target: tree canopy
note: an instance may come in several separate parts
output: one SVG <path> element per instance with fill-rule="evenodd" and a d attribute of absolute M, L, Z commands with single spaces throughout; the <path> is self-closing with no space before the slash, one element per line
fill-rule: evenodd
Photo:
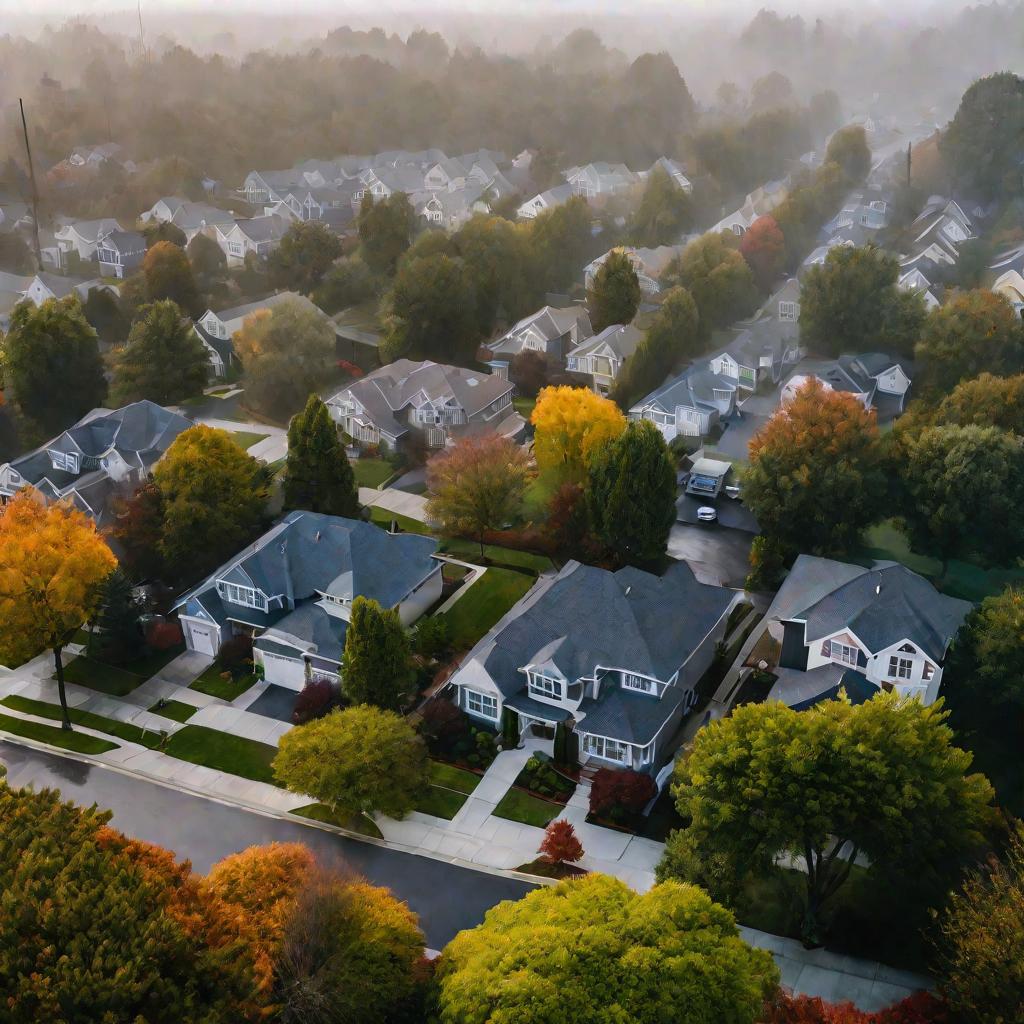
<path fill-rule="evenodd" d="M 858 125 L 850 125 L 836 131 L 829 140 L 825 154 L 825 163 L 834 163 L 839 166 L 845 178 L 851 185 L 864 180 L 871 168 L 872 157 L 870 148 L 866 139 L 865 129 Z"/>
<path fill-rule="evenodd" d="M 598 333 L 613 324 L 630 324 L 636 314 L 641 298 L 641 292 L 637 274 L 626 252 L 613 249 L 595 273 L 592 285 L 588 292 L 587 299 L 591 321 L 594 331 Z"/>
<path fill-rule="evenodd" d="M 377 601 L 357 595 L 353 600 L 345 639 L 341 675 L 343 692 L 350 703 L 371 705 L 385 710 L 398 711 L 406 699 L 411 681 L 411 647 L 397 609 L 384 609 Z"/>
<path fill-rule="evenodd" d="M 740 253 L 728 245 L 721 234 L 706 234 L 688 246 L 674 259 L 664 274 L 665 281 L 671 284 L 680 284 L 691 293 L 699 313 L 701 330 L 706 338 L 717 328 L 724 327 L 748 315 L 754 310 L 757 300 L 757 290 L 751 270 Z"/>
<path fill-rule="evenodd" d="M 409 246 L 415 233 L 416 219 L 415 212 L 407 196 L 401 192 L 396 192 L 377 202 L 368 190 L 363 198 L 358 217 L 358 232 L 360 240 L 362 258 L 375 274 L 393 275 L 398 260 Z"/>
<path fill-rule="evenodd" d="M 520 1024 L 609 1024 L 626 1020 L 640 1024 L 677 1020 L 693 1024 L 753 1024 L 778 983 L 778 973 L 769 953 L 749 947 L 741 939 L 732 915 L 695 887 L 668 881 L 641 895 L 610 876 L 591 874 L 583 878 L 536 890 L 517 902 L 503 902 L 488 912 L 482 925 L 460 933 L 444 949 L 438 976 L 438 1005 L 440 1024 L 494 1024 L 513 1020 Z M 692 969 L 699 958 L 700 971 Z"/>
<path fill-rule="evenodd" d="M 632 241 L 638 246 L 653 247 L 677 243 L 692 223 L 693 216 L 691 200 L 687 194 L 668 174 L 660 165 L 650 172 L 639 203 L 629 224 L 628 233 Z"/>
<path fill-rule="evenodd" d="M 189 259 L 182 248 L 170 241 L 159 241 L 148 249 L 143 261 L 142 270 L 145 281 L 148 301 L 171 300 L 191 316 L 198 316 L 202 311 L 202 302 Z"/>
<path fill-rule="evenodd" d="M 335 260 L 342 255 L 341 239 L 324 224 L 315 220 L 299 221 L 294 222 L 283 235 L 278 246 L 268 257 L 268 269 L 271 280 L 277 287 L 309 294 L 321 281 Z"/>
<path fill-rule="evenodd" d="M 303 410 L 292 418 L 288 430 L 288 450 L 283 483 L 284 509 L 301 509 L 319 513 L 355 519 L 359 516 L 360 507 L 354 474 L 335 426 L 323 401 L 315 393 L 310 395 Z"/>
<path fill-rule="evenodd" d="M 566 386 L 546 387 L 541 391 L 531 417 L 535 430 L 534 453 L 539 468 L 563 479 L 580 481 L 584 479 L 591 456 L 606 441 L 617 437 L 625 429 L 626 419 L 615 403 L 588 390 Z"/>
<path fill-rule="evenodd" d="M 768 214 L 756 219 L 742 237 L 740 244 L 740 252 L 749 266 L 759 288 L 764 292 L 768 292 L 779 276 L 785 263 L 785 239 L 776 219 Z"/>
<path fill-rule="evenodd" d="M 944 396 L 934 411 L 933 420 L 935 424 L 991 426 L 1019 435 L 1024 435 L 1024 374 L 1006 377 L 999 377 L 986 372 L 973 379 L 962 380 L 948 395 Z"/>

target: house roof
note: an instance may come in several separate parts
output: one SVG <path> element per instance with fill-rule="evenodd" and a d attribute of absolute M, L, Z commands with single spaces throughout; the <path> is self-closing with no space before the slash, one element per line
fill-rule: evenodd
<path fill-rule="evenodd" d="M 855 705 L 863 704 L 880 691 L 880 687 L 870 681 L 859 671 L 837 663 L 829 663 L 808 671 L 779 667 L 773 670 L 777 678 L 768 695 L 767 700 L 778 700 L 795 710 L 805 710 L 819 703 L 837 698 L 840 690 L 844 690 L 851 703 Z"/>
<path fill-rule="evenodd" d="M 290 225 L 287 219 L 276 214 L 272 214 L 234 221 L 237 228 L 253 242 L 258 243 L 279 240 L 287 231 Z"/>
<path fill-rule="evenodd" d="M 625 360 L 634 353 L 641 340 L 645 337 L 645 333 L 632 325 L 625 325 L 615 324 L 607 327 L 598 334 L 582 342 L 574 348 L 568 354 L 572 356 L 583 356 L 607 346 L 618 359 Z"/>
<path fill-rule="evenodd" d="M 135 255 L 144 254 L 147 248 L 145 238 L 141 233 L 134 231 L 118 231 L 113 231 L 104 238 L 103 243 L 104 248 L 114 249 L 124 255 Z"/>
<path fill-rule="evenodd" d="M 537 333 L 547 342 L 553 341 L 569 332 L 575 324 L 579 324 L 581 337 L 593 334 L 588 309 L 582 305 L 572 305 L 564 307 L 554 307 L 548 304 L 536 312 L 520 320 L 501 337 L 490 343 L 487 347 L 493 352 L 517 352 L 521 350 L 524 336 L 528 333 Z"/>
<path fill-rule="evenodd" d="M 113 231 L 121 231 L 121 227 L 115 218 L 102 218 L 93 220 L 76 220 L 67 224 L 57 232 L 58 236 L 65 237 L 69 231 L 73 231 L 88 243 L 97 242 L 105 235 Z"/>
<path fill-rule="evenodd" d="M 197 230 L 209 225 L 227 225 L 235 222 L 235 218 L 230 212 L 205 203 L 182 201 L 172 213 L 172 222 L 184 231 Z M 250 223 L 241 220 L 240 224 Z"/>
<path fill-rule="evenodd" d="M 692 366 L 635 404 L 630 411 L 638 413 L 647 408 L 655 408 L 673 415 L 678 407 L 702 409 L 712 411 L 718 407 L 714 405 L 714 390 L 736 391 L 736 383 L 727 377 L 696 366 Z"/>
<path fill-rule="evenodd" d="M 288 291 L 278 292 L 256 301 L 219 311 L 208 310 L 203 316 L 204 319 L 209 312 L 213 312 L 221 322 L 227 325 L 235 321 L 241 321 L 254 312 L 266 309 L 271 309 L 284 302 L 294 302 L 321 315 L 326 318 L 326 314 L 307 297 L 299 293 Z"/>

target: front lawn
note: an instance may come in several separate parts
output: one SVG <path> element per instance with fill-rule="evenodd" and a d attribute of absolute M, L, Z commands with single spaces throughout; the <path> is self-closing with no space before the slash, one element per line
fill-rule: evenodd
<path fill-rule="evenodd" d="M 327 805 L 320 803 L 312 803 L 288 812 L 294 815 L 337 826 L 359 834 L 374 838 L 383 839 L 383 835 L 373 821 L 365 815 L 358 815 L 351 819 L 339 814 Z"/>
<path fill-rule="evenodd" d="M 202 726 L 187 725 L 171 737 L 165 749 L 166 753 L 185 761 L 256 781 L 275 784 L 271 763 L 277 752 L 277 747 Z"/>
<path fill-rule="evenodd" d="M 390 463 L 382 459 L 362 457 L 351 462 L 357 486 L 372 488 L 379 488 L 394 475 L 394 469 Z"/>
<path fill-rule="evenodd" d="M 451 820 L 464 804 L 468 798 L 466 795 L 436 786 L 430 785 L 418 801 L 414 809 L 419 812 L 447 820 Z"/>
<path fill-rule="evenodd" d="M 460 599 L 442 616 L 448 624 L 453 645 L 458 649 L 469 649 L 519 600 L 529 591 L 535 581 L 534 577 L 512 570 L 492 567 L 487 569 L 481 578 L 471 584 Z"/>
<path fill-rule="evenodd" d="M 142 677 L 143 680 L 147 680 L 155 675 L 187 649 L 183 642 L 162 650 L 152 649 L 134 659 L 121 663 L 117 667 Z"/>
<path fill-rule="evenodd" d="M 109 734 L 123 740 L 136 743 L 151 749 L 157 748 L 161 741 L 161 733 L 153 730 L 144 730 L 130 723 L 122 722 L 79 709 L 69 708 L 69 719 L 74 724 Z M 0 703 L 17 711 L 57 721 L 62 720 L 62 713 L 59 705 L 14 695 L 2 699 Z"/>
<path fill-rule="evenodd" d="M 230 436 L 243 450 L 247 450 L 265 439 L 270 435 L 248 431 L 233 431 Z"/>
<path fill-rule="evenodd" d="M 28 721 L 11 716 L 0 714 L 0 728 L 10 734 L 32 739 L 60 748 L 86 754 L 98 754 L 118 748 L 118 744 L 106 741 L 94 736 Z"/>
<path fill-rule="evenodd" d="M 522 568 L 538 574 L 554 568 L 553 562 L 548 556 L 526 551 L 486 544 L 483 550 L 484 563 L 507 567 Z M 479 542 L 466 538 L 445 538 L 440 545 L 440 550 L 446 553 L 478 565 L 481 559 Z"/>
<path fill-rule="evenodd" d="M 370 521 L 385 529 L 389 529 L 392 521 L 396 522 L 400 531 L 428 536 L 432 534 L 430 527 L 426 524 L 417 520 L 392 512 L 378 506 L 370 506 Z"/>
<path fill-rule="evenodd" d="M 162 706 L 158 702 L 148 709 L 152 713 L 180 723 L 186 722 L 198 710 L 195 706 L 182 702 L 172 700 L 164 702 Z"/>
<path fill-rule="evenodd" d="M 145 681 L 144 677 L 119 667 L 109 665 L 81 654 L 68 663 L 64 668 L 65 682 L 83 686 L 113 696 L 126 696 Z"/>
<path fill-rule="evenodd" d="M 528 484 L 524 493 L 523 510 L 523 517 L 525 521 L 542 522 L 547 519 L 550 501 L 558 489 L 559 483 L 557 477 L 552 474 L 539 473 Z"/>
<path fill-rule="evenodd" d="M 434 785 L 468 795 L 472 793 L 480 781 L 481 776 L 453 765 L 431 760 L 429 765 L 430 781 Z"/>
<path fill-rule="evenodd" d="M 543 800 L 511 787 L 493 811 L 495 816 L 544 829 L 563 809 L 560 805 Z"/>
<path fill-rule="evenodd" d="M 257 676 L 249 674 L 235 678 L 215 661 L 194 681 L 190 684 L 190 688 L 206 694 L 231 702 L 255 684 Z"/>

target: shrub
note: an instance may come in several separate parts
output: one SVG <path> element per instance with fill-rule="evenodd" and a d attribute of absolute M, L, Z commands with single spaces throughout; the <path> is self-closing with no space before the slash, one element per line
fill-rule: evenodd
<path fill-rule="evenodd" d="M 573 863 L 580 860 L 584 854 L 584 850 L 575 832 L 573 825 L 565 819 L 552 821 L 547 827 L 538 851 L 543 859 L 552 864 Z"/>
<path fill-rule="evenodd" d="M 325 678 L 314 678 L 297 694 L 292 713 L 293 724 L 301 725 L 324 716 L 332 709 L 340 704 L 338 689 L 332 681 Z"/>
<path fill-rule="evenodd" d="M 590 801 L 590 813 L 596 816 L 619 818 L 639 813 L 656 794 L 657 788 L 653 779 L 648 775 L 628 769 L 622 770 L 602 768 L 596 772 L 591 784 Z"/>
<path fill-rule="evenodd" d="M 532 350 L 526 349 L 514 356 L 510 364 L 509 377 L 516 386 L 516 390 L 518 394 L 528 398 L 535 398 L 539 392 L 548 382 L 548 366 L 546 358 L 540 353 Z"/>
<path fill-rule="evenodd" d="M 440 659 L 450 650 L 451 644 L 450 628 L 446 619 L 434 616 L 428 616 L 421 619 L 417 625 L 414 634 L 414 650 L 425 658 Z"/>
<path fill-rule="evenodd" d="M 145 636 L 146 642 L 153 649 L 162 651 L 183 643 L 183 634 L 179 624 L 166 621 L 153 621 L 147 625 Z"/>
<path fill-rule="evenodd" d="M 519 718 L 517 713 L 510 708 L 507 707 L 503 709 L 502 725 L 502 743 L 503 749 L 508 750 L 515 749 L 518 745 L 520 736 L 519 729 Z"/>
<path fill-rule="evenodd" d="M 900 1002 L 878 1012 L 861 1011 L 851 1003 L 830 1004 L 817 997 L 801 995 L 788 995 L 780 990 L 766 1008 L 762 1024 L 950 1024 L 951 1019 L 947 1005 L 932 993 L 924 991 L 916 992 Z"/>
<path fill-rule="evenodd" d="M 253 659 L 253 642 L 251 637 L 243 634 L 237 634 L 222 642 L 218 654 L 218 660 L 221 666 L 233 676 L 238 676 L 250 670 Z"/>
<path fill-rule="evenodd" d="M 424 705 L 420 712 L 421 718 L 420 731 L 428 743 L 455 744 L 469 732 L 470 724 L 467 716 L 458 706 L 443 698 L 435 698 Z"/>
<path fill-rule="evenodd" d="M 477 752 L 483 761 L 489 764 L 493 760 L 497 753 L 497 748 L 494 736 L 488 732 L 484 731 L 478 731 L 475 738 Z"/>

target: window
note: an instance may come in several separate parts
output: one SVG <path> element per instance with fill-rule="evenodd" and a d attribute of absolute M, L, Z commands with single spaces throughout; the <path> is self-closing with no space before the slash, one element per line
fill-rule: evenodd
<path fill-rule="evenodd" d="M 902 658 L 894 655 L 890 657 L 888 673 L 890 677 L 910 680 L 912 673 L 913 663 L 910 659 Z"/>
<path fill-rule="evenodd" d="M 623 688 L 646 693 L 654 692 L 654 685 L 653 681 L 632 673 L 624 672 L 622 677 L 623 681 Z"/>
<path fill-rule="evenodd" d="M 492 695 L 482 693 L 472 690 L 466 690 L 466 709 L 470 712 L 493 720 L 497 718 L 497 698 Z"/>
<path fill-rule="evenodd" d="M 243 255 L 244 249 L 242 243 L 232 241 L 228 243 L 229 252 L 233 255 L 238 256 Z"/>
<path fill-rule="evenodd" d="M 63 470 L 66 469 L 66 457 L 63 452 L 55 451 L 50 451 L 52 468 Z"/>
<path fill-rule="evenodd" d="M 223 598 L 231 603 L 264 611 L 268 608 L 265 596 L 260 592 L 252 588 L 244 587 L 229 583 L 221 582 L 218 586 L 218 591 Z"/>
<path fill-rule="evenodd" d="M 831 641 L 830 650 L 830 655 L 832 659 L 840 661 L 851 666 L 856 667 L 858 662 L 858 649 L 854 647 L 835 641 Z"/>
<path fill-rule="evenodd" d="M 785 321 L 796 321 L 798 316 L 798 304 L 793 301 L 780 301 L 779 306 L 779 319 Z"/>
<path fill-rule="evenodd" d="M 79 458 L 77 453 L 67 453 L 66 458 L 66 468 L 69 473 L 79 473 Z"/>
<path fill-rule="evenodd" d="M 563 696 L 563 689 L 561 680 L 538 673 L 530 673 L 528 689 L 531 694 L 560 700 Z"/>
<path fill-rule="evenodd" d="M 583 747 L 584 753 L 619 763 L 629 763 L 630 745 L 614 740 L 603 737 L 583 734 Z"/>

